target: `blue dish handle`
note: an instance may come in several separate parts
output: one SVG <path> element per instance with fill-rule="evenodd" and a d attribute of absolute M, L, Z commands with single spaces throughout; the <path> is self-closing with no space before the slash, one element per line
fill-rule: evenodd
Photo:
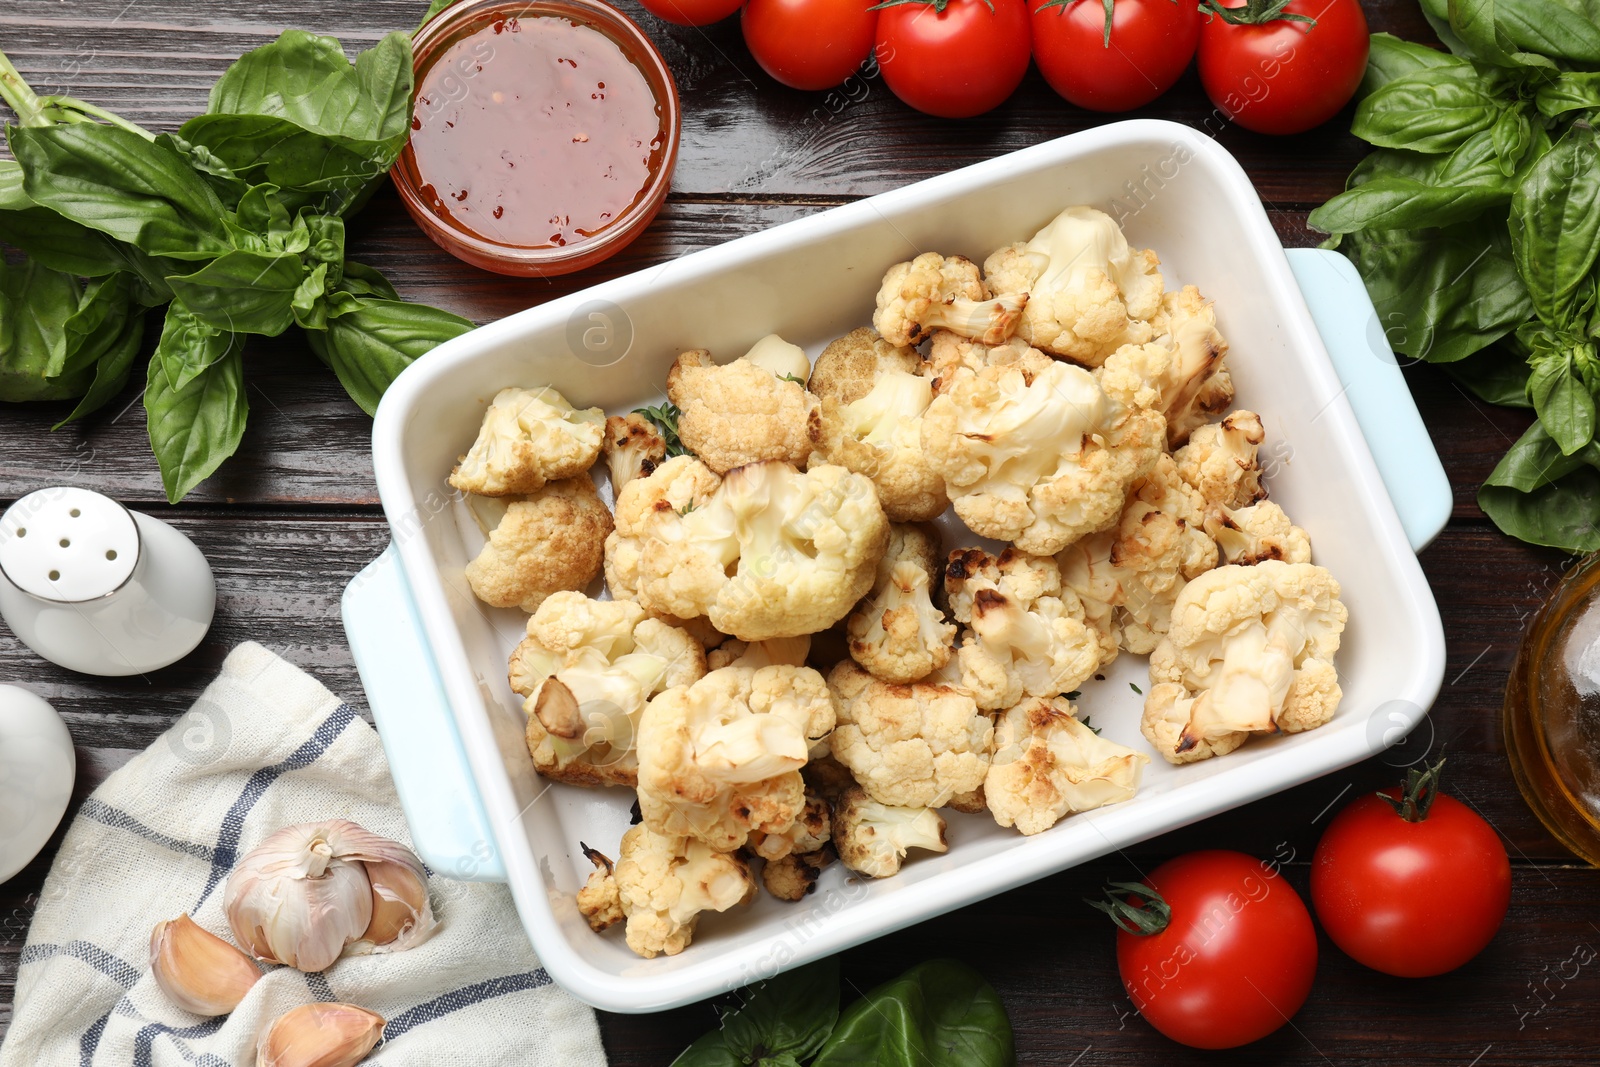
<path fill-rule="evenodd" d="M 343 617 L 352 651 L 390 763 L 396 786 L 419 854 L 435 873 L 464 880 L 504 882 L 506 875 L 446 697 L 395 549 L 391 546 L 351 582 L 343 597 Z M 1294 249 L 1286 254 L 1413 548 L 1420 551 L 1440 532 L 1449 517 L 1453 503 L 1449 483 L 1357 271 L 1343 256 L 1322 250 Z"/>
<path fill-rule="evenodd" d="M 1318 249 L 1291 249 L 1285 253 L 1394 505 L 1413 550 L 1421 552 L 1445 526 L 1453 509 L 1452 489 L 1361 278 L 1353 264 L 1337 252 Z"/>
<path fill-rule="evenodd" d="M 392 545 L 351 581 L 342 598 L 342 615 L 348 639 L 390 766 L 417 853 L 435 874 L 466 881 L 501 882 L 508 880 L 441 681 L 423 631 L 396 549 Z"/>

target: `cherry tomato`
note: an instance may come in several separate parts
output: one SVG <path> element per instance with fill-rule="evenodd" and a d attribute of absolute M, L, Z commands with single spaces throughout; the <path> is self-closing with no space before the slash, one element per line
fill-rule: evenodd
<path fill-rule="evenodd" d="M 1245 128 L 1266 134 L 1288 134 L 1306 131 L 1330 119 L 1344 107 L 1359 86 L 1367 64 L 1369 41 L 1367 25 L 1359 0 L 1290 0 L 1283 12 L 1316 19 L 1314 24 L 1277 18 L 1257 24 L 1233 25 L 1215 13 L 1203 18 L 1198 53 L 1198 72 L 1208 96 L 1228 117 Z M 1241 17 L 1251 18 L 1276 5 L 1272 0 L 1219 0 L 1224 7 L 1253 13 Z"/>
<path fill-rule="evenodd" d="M 879 13 L 869 9 L 876 0 L 749 0 L 742 16 L 743 33 L 750 52 L 767 73 L 782 84 L 801 90 L 823 90 L 838 85 L 855 72 L 873 50 Z"/>
<path fill-rule="evenodd" d="M 1106 15 L 1103 5 L 1093 0 L 1064 0 L 1051 6 L 1037 8 L 1032 15 L 1033 58 L 1052 89 L 1073 104 L 1096 111 L 1117 112 L 1138 108 L 1165 93 L 1182 74 L 1195 54 L 1201 27 L 1196 0 L 1114 0 L 1109 44 L 1105 37 Z"/>
<path fill-rule="evenodd" d="M 674 24 L 688 26 L 706 26 L 724 19 L 739 10 L 744 0 L 640 0 L 644 8 L 657 17 Z"/>
<path fill-rule="evenodd" d="M 1406 790 L 1397 788 L 1358 799 L 1341 811 L 1327 828 L 1314 854 L 1311 886 L 1313 903 L 1324 928 L 1337 946 L 1360 963 L 1393 976 L 1421 977 L 1447 973 L 1472 959 L 1495 937 L 1510 900 L 1510 864 L 1497 833 L 1467 806 L 1437 791 L 1437 765 L 1425 776 L 1413 771 Z M 1416 800 L 1417 782 L 1426 793 Z"/>
<path fill-rule="evenodd" d="M 1029 15 L 1025 0 L 914 0 L 881 9 L 879 13 L 876 55 L 885 81 L 898 98 L 917 110 L 945 118 L 964 118 L 988 112 L 1006 100 L 1021 82 L 1030 60 Z"/>
<path fill-rule="evenodd" d="M 1311 918 L 1301 899 L 1274 868 L 1239 852 L 1209 849 L 1177 857 L 1154 870 L 1143 884 L 1160 895 L 1161 902 L 1142 900 L 1138 886 L 1123 884 L 1102 907 L 1119 920 L 1116 954 L 1126 992 L 1145 1019 L 1168 1038 L 1196 1048 L 1227 1049 L 1255 1041 L 1275 1031 L 1303 1005 L 1311 989 L 1318 956 L 1317 941 Z M 1128 925 L 1151 928 L 1153 933 L 1130 933 Z M 1163 917 L 1161 901 L 1171 914 Z"/>

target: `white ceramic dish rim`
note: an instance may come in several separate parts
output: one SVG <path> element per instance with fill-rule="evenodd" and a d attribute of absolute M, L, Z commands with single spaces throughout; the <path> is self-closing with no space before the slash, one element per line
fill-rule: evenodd
<path fill-rule="evenodd" d="M 1231 156 L 1202 133 L 1177 124 L 1153 120 L 1132 120 L 1064 137 L 701 251 L 661 268 L 629 275 L 500 320 L 440 347 L 407 370 L 388 391 L 374 425 L 374 466 L 381 499 L 392 525 L 419 511 L 401 455 L 409 414 L 433 386 L 481 351 L 545 324 L 564 321 L 581 303 L 603 297 L 623 303 L 631 290 L 660 281 L 668 270 L 677 282 L 707 277 L 783 250 L 798 239 L 812 242 L 882 218 L 878 212 L 931 206 L 952 195 L 966 194 L 1019 172 L 1075 162 L 1135 140 L 1158 141 L 1187 149 L 1224 178 L 1229 203 L 1217 205 L 1238 219 L 1240 244 L 1269 276 L 1284 328 L 1318 391 L 1334 397 L 1323 416 L 1347 453 L 1351 477 L 1371 498 L 1378 552 L 1398 561 L 1400 584 L 1391 591 L 1403 615 L 1429 623 L 1418 637 L 1421 653 L 1407 690 L 1395 694 L 1391 705 L 1415 709 L 1402 728 L 1409 729 L 1438 694 L 1444 667 L 1444 638 L 1436 606 L 1282 250 L 1247 176 Z M 452 708 L 528 934 L 553 978 L 584 1001 L 608 1010 L 630 1012 L 662 1010 L 731 989 L 754 975 L 760 944 L 701 959 L 658 976 L 620 977 L 587 962 L 568 942 L 552 910 L 534 853 L 521 829 L 518 807 L 439 575 L 425 538 L 396 538 L 400 558 Z M 1050 874 L 1088 856 L 1066 855 L 1046 835 L 1020 840 L 1017 849 L 965 867 L 958 894 L 925 884 L 841 910 L 782 965 L 786 967 L 830 954 Z M 1319 740 L 1314 764 L 1305 757 L 1258 761 L 1254 774 L 1207 778 L 1199 795 L 1188 787 L 1074 818 L 1091 821 L 1106 840 L 1102 854 L 1280 791 L 1373 754 L 1364 732 L 1344 730 Z"/>

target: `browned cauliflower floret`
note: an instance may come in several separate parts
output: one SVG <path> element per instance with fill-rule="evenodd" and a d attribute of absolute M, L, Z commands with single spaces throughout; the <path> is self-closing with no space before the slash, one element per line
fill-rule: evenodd
<path fill-rule="evenodd" d="M 897 369 L 884 370 L 867 393 L 851 403 L 841 403 L 830 397 L 821 398 L 818 416 L 811 422 L 809 431 L 816 448 L 809 460 L 810 465 L 837 464 L 871 479 L 877 490 L 884 510 L 891 521 L 928 521 L 943 512 L 947 504 L 943 479 L 925 457 L 921 445 L 922 417 L 933 398 L 933 384 L 930 378 Z"/>
<path fill-rule="evenodd" d="M 808 635 L 752 642 L 729 639 L 706 655 L 709 669 L 718 669 L 728 666 L 740 666 L 754 668 L 775 665 L 806 666 L 812 638 Z"/>
<path fill-rule="evenodd" d="M 802 810 L 790 828 L 782 834 L 771 834 L 753 830 L 747 841 L 745 849 L 754 855 L 775 862 L 790 856 L 815 854 L 831 841 L 830 809 L 828 802 L 818 795 L 806 793 Z"/>
<path fill-rule="evenodd" d="M 606 584 L 614 597 L 637 598 L 640 584 L 639 568 L 643 549 L 654 539 L 675 539 L 684 516 L 708 504 L 722 480 L 695 457 L 679 456 L 666 461 L 650 474 L 630 482 L 616 497 L 616 530 L 605 541 L 604 555 Z"/>
<path fill-rule="evenodd" d="M 1226 416 L 1220 423 L 1201 426 L 1191 434 L 1189 442 L 1175 454 L 1178 472 L 1184 481 L 1198 490 L 1209 507 L 1245 508 L 1268 495 L 1261 481 L 1258 451 L 1266 436 L 1259 415 L 1241 408 Z"/>
<path fill-rule="evenodd" d="M 917 681 L 944 666 L 952 656 L 956 627 L 948 622 L 931 597 L 943 572 L 938 529 L 926 524 L 896 524 L 892 526 L 889 545 L 879 563 L 874 587 L 846 620 L 850 657 L 877 677 L 896 684 Z"/>
<path fill-rule="evenodd" d="M 526 497 L 478 498 L 471 501 L 473 513 L 485 527 L 489 540 L 464 572 L 474 596 L 494 607 L 517 607 L 532 613 L 554 591 L 585 589 L 601 572 L 605 542 L 614 527 L 612 518 L 589 475 L 550 483 Z"/>
<path fill-rule="evenodd" d="M 932 251 L 889 268 L 878 293 L 873 325 L 890 344 L 907 345 L 917 344 L 939 328 L 990 344 L 998 344 L 1011 335 L 1029 299 L 1026 289 L 1000 292 L 991 297 L 976 264 L 962 256 L 945 257 Z"/>
<path fill-rule="evenodd" d="M 1096 637 L 1101 649 L 1101 666 L 1108 664 L 1117 657 L 1121 646 L 1120 605 L 1122 601 L 1121 575 L 1111 561 L 1112 548 L 1118 538 L 1118 528 L 1114 528 L 1082 538 L 1057 555 L 1062 585 L 1076 596 L 1083 611 L 1085 622 Z"/>
<path fill-rule="evenodd" d="M 1123 344 L 1142 344 L 1156 336 L 1152 321 L 1160 314 L 1163 283 L 1154 251 L 1131 251 L 1116 221 L 1101 211 L 1078 205 L 1065 210 L 1029 241 L 1000 248 L 983 265 L 987 283 L 994 291 L 1027 292 L 1031 295 L 1017 328 L 1018 335 L 1038 349 L 1090 366 L 1097 366 Z"/>
<path fill-rule="evenodd" d="M 1089 629 L 1075 595 L 1062 587 L 1058 565 L 1053 558 L 1032 556 L 1008 548 L 997 558 L 980 549 L 952 551 L 944 578 L 953 614 L 967 626 L 958 656 L 962 686 L 973 694 L 981 710 L 1007 709 L 1028 696 L 1052 696 L 1077 689 L 1102 664 L 1102 647 L 1097 635 Z"/>
<path fill-rule="evenodd" d="M 607 463 L 614 500 L 629 482 L 652 473 L 665 460 L 666 442 L 656 425 L 637 412 L 622 417 L 614 416 L 607 419 L 605 425 L 606 434 L 602 450 Z"/>
<path fill-rule="evenodd" d="M 838 724 L 828 740 L 832 754 L 870 795 L 881 803 L 911 807 L 943 807 L 955 797 L 971 793 L 981 785 L 988 767 L 993 728 L 988 716 L 979 711 L 970 693 L 936 684 L 891 685 L 875 679 L 848 661 L 835 668 L 828 680 L 838 705 Z"/>
<path fill-rule="evenodd" d="M 1030 699 L 1000 714 L 996 725 L 995 753 L 983 786 L 988 806 L 1000 826 L 1014 826 L 1026 836 L 1046 831 L 1066 815 L 1129 799 L 1136 793 L 1142 769 L 1150 758 L 1098 735 L 1076 718 L 1071 702 L 1060 696 Z"/>
<path fill-rule="evenodd" d="M 595 868 L 576 896 L 577 906 L 593 931 L 600 932 L 625 920 L 618 887 L 614 875 L 614 866 L 611 860 L 603 854 L 580 842 L 582 852 Z"/>
<path fill-rule="evenodd" d="M 708 501 L 689 510 L 636 527 L 632 519 L 642 501 L 629 497 L 633 488 L 645 489 L 673 467 L 669 462 L 654 476 L 629 487 L 620 506 L 624 533 L 638 533 L 637 540 L 624 544 L 621 535 L 609 555 L 614 573 L 635 583 L 637 599 L 649 610 L 686 618 L 706 614 L 717 630 L 750 642 L 819 632 L 840 621 L 870 588 L 888 537 L 888 524 L 870 480 L 836 466 L 820 466 L 803 473 L 786 464 L 773 462 L 745 466 L 730 472 Z"/>
<path fill-rule="evenodd" d="M 531 389 L 509 388 L 498 393 L 488 409 L 476 441 L 451 474 L 449 484 L 462 491 L 485 496 L 508 496 L 535 492 L 551 481 L 573 478 L 586 472 L 599 456 L 605 431 L 605 417 L 600 408 L 576 409 L 559 393 L 547 387 Z"/>
<path fill-rule="evenodd" d="M 844 793 L 835 806 L 833 820 L 833 840 L 840 858 L 846 867 L 873 878 L 891 877 L 899 872 L 907 852 L 913 848 L 942 853 L 948 850 L 945 821 L 935 809 L 924 807 L 902 807 L 886 805 L 874 800 L 861 788 L 851 788 Z"/>
<path fill-rule="evenodd" d="M 805 798 L 800 769 L 808 760 L 812 744 L 826 736 L 836 721 L 835 705 L 822 676 L 809 669 L 781 665 L 759 668 L 729 667 L 711 672 L 692 685 L 671 689 L 654 698 L 645 709 L 638 737 L 640 810 L 646 825 L 667 836 L 690 836 L 724 852 L 744 846 L 753 832 L 769 835 L 778 850 L 766 858 L 782 856 L 782 841 L 804 809 Z"/>
<path fill-rule="evenodd" d="M 736 853 L 717 851 L 692 838 L 661 836 L 642 824 L 629 829 L 622 839 L 620 855 L 612 878 L 618 903 L 626 917 L 626 941 L 630 949 L 644 958 L 679 954 L 691 943 L 701 912 L 720 912 L 751 902 L 757 889 L 746 861 Z M 580 910 L 585 906 L 584 893 L 591 908 L 606 908 L 610 892 L 593 877 L 580 895 Z M 596 870 L 602 884 L 606 878 Z"/>
<path fill-rule="evenodd" d="M 808 383 L 808 389 L 820 399 L 831 399 L 842 405 L 851 404 L 867 395 L 880 378 L 892 370 L 916 375 L 921 369 L 921 360 L 914 348 L 902 345 L 892 345 L 871 328 L 861 327 L 831 342 L 818 358 Z"/>
<path fill-rule="evenodd" d="M 942 330 L 934 333 L 927 361 L 918 372 L 934 379 L 934 394 L 941 393 L 956 371 L 962 368 L 977 371 L 990 366 L 1018 365 L 1034 375 L 1050 364 L 1052 357 L 1031 347 L 1019 337 L 1013 337 L 998 345 L 988 345 Z"/>
<path fill-rule="evenodd" d="M 510 657 L 511 689 L 527 698 L 523 707 L 528 716 L 526 740 L 537 771 L 547 777 L 582 785 L 636 785 L 638 765 L 635 744 L 639 720 L 650 697 L 667 688 L 693 683 L 706 672 L 705 651 L 689 634 L 651 618 L 633 601 L 597 601 L 575 592 L 558 592 L 547 598 L 527 624 L 527 636 Z"/>
<path fill-rule="evenodd" d="M 747 464 L 773 460 L 803 465 L 812 450 L 807 428 L 812 406 L 803 375 L 782 377 L 746 356 L 724 366 L 716 364 L 707 351 L 697 350 L 681 354 L 669 373 L 667 383 L 668 398 L 682 410 L 677 427 L 681 443 L 717 473 L 724 473 Z"/>
<path fill-rule="evenodd" d="M 768 862 L 763 866 L 762 881 L 769 894 L 778 899 L 793 902 L 799 901 L 814 890 L 820 874 L 836 857 L 831 847 L 807 853 L 793 853 L 778 860 Z"/>
<path fill-rule="evenodd" d="M 1212 508 L 1205 517 L 1205 529 L 1218 545 L 1224 564 L 1251 565 L 1268 560 L 1280 560 L 1291 563 L 1310 563 L 1311 547 L 1309 538 L 1305 531 L 1292 523 L 1281 507 L 1269 500 L 1263 500 L 1249 507 L 1236 509 L 1219 506 Z"/>
<path fill-rule="evenodd" d="M 1041 555 L 1055 553 L 1081 537 L 1107 527 L 1117 520 L 1130 484 L 1150 471 L 1164 444 L 1164 421 L 1157 411 L 1129 407 L 1108 395 L 1089 371 L 1064 363 L 1054 363 L 1033 375 L 1018 365 L 958 371 L 923 416 L 923 447 L 932 465 L 943 475 L 955 512 L 976 534 L 1014 542 L 1020 550 Z"/>
<path fill-rule="evenodd" d="M 1298 732 L 1322 725 L 1332 717 L 1341 696 L 1333 661 L 1347 617 L 1337 582 L 1327 570 L 1310 564 L 1267 561 L 1248 567 L 1227 565 L 1202 575 L 1183 588 L 1172 611 L 1172 628 L 1152 654 L 1149 667 L 1153 687 L 1147 696 L 1142 727 L 1147 740 L 1170 762 L 1181 763 L 1229 752 L 1253 733 Z"/>
<path fill-rule="evenodd" d="M 1233 388 L 1222 361 L 1229 346 L 1216 329 L 1214 307 L 1202 298 L 1197 289 L 1191 286 L 1165 296 L 1169 332 L 1159 340 L 1140 345 L 1124 345 L 1111 355 L 1097 373 L 1105 390 L 1113 396 L 1132 398 L 1130 403 L 1160 411 L 1166 419 L 1168 447 L 1177 447 L 1188 439 L 1191 432 L 1232 402 Z"/>

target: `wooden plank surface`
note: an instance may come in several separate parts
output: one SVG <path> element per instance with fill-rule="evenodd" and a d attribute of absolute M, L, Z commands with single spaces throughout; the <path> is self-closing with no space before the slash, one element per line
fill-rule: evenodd
<path fill-rule="evenodd" d="M 1474 501 L 1476 486 L 1529 421 L 1526 413 L 1483 406 L 1430 366 L 1406 371 L 1455 490 L 1455 521 L 1422 558 L 1445 622 L 1449 654 L 1445 689 L 1407 755 L 1391 754 L 847 953 L 846 981 L 860 991 L 935 953 L 959 956 L 981 969 L 1007 999 L 1024 1064 L 1593 1064 L 1600 1046 L 1597 967 L 1572 968 L 1574 953 L 1599 944 L 1600 875 L 1579 866 L 1547 836 L 1514 790 L 1499 739 L 1499 700 L 1521 628 L 1567 562 L 1559 554 L 1511 543 L 1485 522 Z M 1415 983 L 1386 978 L 1355 965 L 1324 940 L 1317 989 L 1292 1028 L 1226 1057 L 1189 1052 L 1161 1038 L 1133 1014 L 1116 981 L 1109 927 L 1079 902 L 1108 878 L 1124 878 L 1191 847 L 1227 847 L 1292 858 L 1288 878 L 1304 892 L 1307 860 L 1331 806 L 1389 781 L 1418 749 L 1450 754 L 1453 791 L 1474 804 L 1505 838 L 1514 862 L 1514 901 L 1504 929 L 1486 954 L 1453 975 Z M 48 434 L 60 407 L 0 407 L 0 503 L 45 484 L 80 483 L 161 515 L 193 537 L 211 560 L 220 583 L 217 621 L 205 644 L 182 663 L 144 679 L 94 680 L 45 665 L 0 629 L 0 679 L 24 683 L 50 699 L 66 718 L 79 750 L 79 799 L 180 716 L 237 641 L 261 640 L 357 703 L 361 694 L 337 613 L 342 586 L 388 542 L 366 450 L 371 426 L 296 338 L 251 343 L 248 376 L 252 419 L 242 453 L 178 509 L 164 505 L 134 390 L 83 426 Z M 351 230 L 351 254 L 388 272 L 403 293 L 486 322 L 575 289 L 840 203 L 1105 121 L 1059 102 L 1034 73 L 1008 105 L 983 118 L 951 124 L 910 113 L 871 78 L 832 98 L 783 90 L 758 73 L 733 22 L 704 31 L 667 26 L 626 3 L 668 55 L 685 101 L 685 141 L 672 197 L 652 230 L 616 260 L 554 283 L 500 278 L 465 267 L 433 248 L 384 190 Z M 0 11 L 0 45 L 40 90 L 71 91 L 162 130 L 202 109 L 209 84 L 233 57 L 291 25 L 336 34 L 354 47 L 417 21 L 417 0 L 354 0 L 350 3 L 145 0 L 14 0 Z M 1312 134 L 1275 140 L 1220 126 L 1191 72 L 1166 98 L 1137 113 L 1207 128 L 1243 162 L 1286 246 L 1315 244 L 1305 213 L 1339 188 L 1363 147 L 1344 132 L 1347 116 Z M 715 1020 L 705 1005 L 649 1017 L 601 1016 L 613 1064 L 659 1067 Z M 18 956 L 50 852 L 0 888 L 0 1033 L 8 1021 Z M 1379 0 L 1366 5 L 1371 28 L 1431 40 L 1413 0 Z"/>

